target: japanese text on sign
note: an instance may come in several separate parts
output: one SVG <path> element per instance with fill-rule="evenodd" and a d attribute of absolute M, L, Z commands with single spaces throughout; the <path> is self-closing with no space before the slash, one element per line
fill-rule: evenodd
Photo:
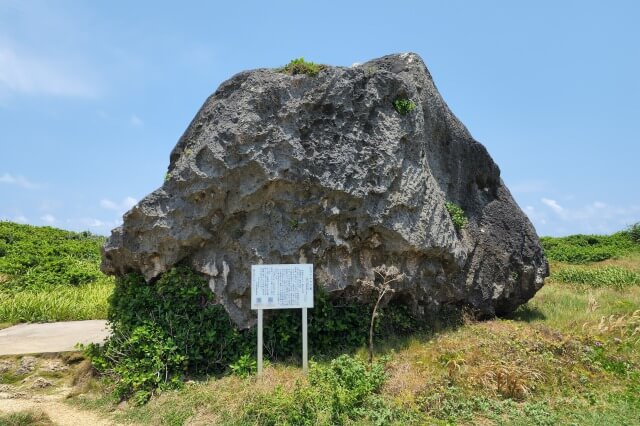
<path fill-rule="evenodd" d="M 277 309 L 300 308 L 313 308 L 313 264 L 276 264 L 274 265 L 252 265 L 251 276 L 251 309 Z"/>

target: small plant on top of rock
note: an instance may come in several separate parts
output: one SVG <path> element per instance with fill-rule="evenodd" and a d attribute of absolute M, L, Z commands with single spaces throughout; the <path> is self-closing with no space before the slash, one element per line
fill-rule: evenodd
<path fill-rule="evenodd" d="M 393 105 L 395 109 L 399 114 L 404 115 L 408 114 L 409 113 L 415 109 L 416 105 L 414 102 L 409 99 L 405 98 L 397 98 L 393 103 Z"/>
<path fill-rule="evenodd" d="M 289 64 L 282 68 L 282 71 L 288 74 L 292 75 L 305 74 L 311 76 L 315 76 L 325 67 L 322 65 L 305 61 L 303 57 L 291 60 Z"/>
<path fill-rule="evenodd" d="M 468 223 L 468 219 L 465 215 L 464 210 L 456 204 L 449 202 L 446 203 L 446 208 L 450 216 L 456 230 L 458 231 Z"/>

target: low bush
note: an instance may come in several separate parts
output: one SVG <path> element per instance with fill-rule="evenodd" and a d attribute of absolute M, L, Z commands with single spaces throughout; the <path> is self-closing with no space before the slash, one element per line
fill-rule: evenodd
<path fill-rule="evenodd" d="M 575 235 L 564 237 L 543 237 L 540 239 L 546 255 L 549 260 L 578 264 L 602 261 L 611 258 L 617 257 L 634 252 L 640 252 L 640 244 L 634 241 L 632 235 L 632 231 L 623 231 L 608 235 Z"/>
<path fill-rule="evenodd" d="M 104 243 L 104 237 L 94 235 L 88 232 L 78 233 L 47 227 L 39 227 L 0 221 L 0 274 L 9 278 L 4 282 L 2 291 L 17 291 L 27 288 L 36 288 L 55 285 L 79 285 L 97 282 L 111 282 L 111 278 L 105 276 L 99 269 L 101 259 L 100 248 Z"/>
<path fill-rule="evenodd" d="M 316 76 L 325 66 L 311 62 L 305 61 L 303 57 L 295 59 L 291 60 L 287 65 L 282 68 L 282 72 L 292 75 L 304 74 L 311 76 Z"/>

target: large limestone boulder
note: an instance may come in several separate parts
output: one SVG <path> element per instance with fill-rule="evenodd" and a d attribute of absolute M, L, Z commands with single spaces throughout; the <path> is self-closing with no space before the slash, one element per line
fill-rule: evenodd
<path fill-rule="evenodd" d="M 208 98 L 172 151 L 165 183 L 125 214 L 123 225 L 113 231 L 104 248 L 102 270 L 115 276 L 138 270 L 150 281 L 180 262 L 202 273 L 238 327 L 252 326 L 255 317 L 250 308 L 250 265 L 262 263 L 314 263 L 315 282 L 336 297 L 358 294 L 359 280 L 373 278 L 373 268 L 383 264 L 395 266 L 406 275 L 393 294 L 420 314 L 444 304 L 469 305 L 487 315 L 507 313 L 531 298 L 542 285 L 549 269 L 535 231 L 502 182 L 498 166 L 444 103 L 422 59 L 414 53 L 387 56 L 353 67 L 325 67 L 317 76 L 285 74 L 282 70 L 261 69 L 239 73 L 221 85 L 215 93 Z M 445 204 L 454 203 L 463 209 L 469 222 L 457 231 Z M 415 109 L 402 115 L 393 107 L 398 98 L 415 102 Z"/>

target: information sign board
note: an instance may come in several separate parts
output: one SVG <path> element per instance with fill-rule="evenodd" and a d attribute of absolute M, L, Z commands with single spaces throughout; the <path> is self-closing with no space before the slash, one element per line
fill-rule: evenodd
<path fill-rule="evenodd" d="M 257 367 L 258 375 L 262 375 L 263 363 L 263 309 L 287 309 L 302 308 L 302 342 L 303 372 L 308 372 L 308 342 L 307 309 L 313 307 L 313 264 L 276 264 L 266 265 L 251 265 L 251 309 L 257 310 Z"/>
<path fill-rule="evenodd" d="M 313 308 L 313 264 L 274 264 L 272 265 L 252 265 L 251 276 L 251 309 L 278 309 Z"/>

